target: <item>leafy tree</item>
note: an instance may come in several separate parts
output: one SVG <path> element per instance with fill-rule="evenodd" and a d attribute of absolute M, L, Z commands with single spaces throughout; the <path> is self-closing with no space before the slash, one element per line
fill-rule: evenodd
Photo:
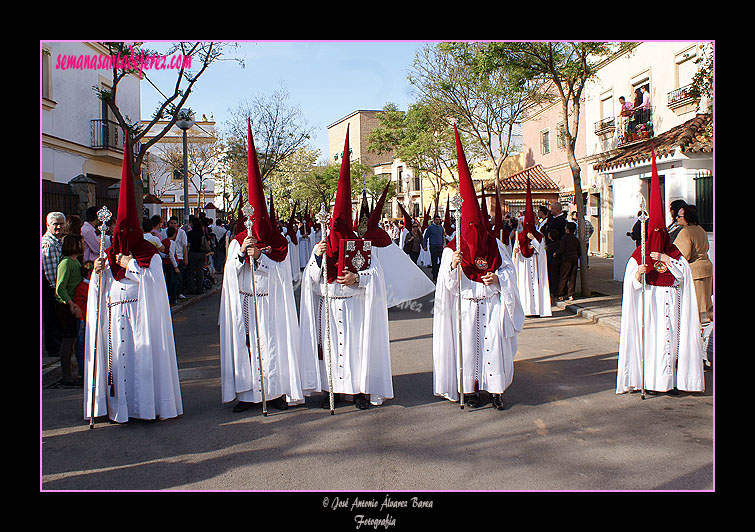
<path fill-rule="evenodd" d="M 180 69 L 176 69 L 176 82 L 168 96 L 155 86 L 149 76 L 149 69 L 143 70 L 137 65 L 125 62 L 120 65 L 114 64 L 111 72 L 112 78 L 111 88 L 107 90 L 97 86 L 93 87 L 107 107 L 123 131 L 130 136 L 130 145 L 134 147 L 132 168 L 137 212 L 143 212 L 141 167 L 148 150 L 172 128 L 177 120 L 180 109 L 184 108 L 195 84 L 213 63 L 222 60 L 224 51 L 236 45 L 229 43 L 208 42 L 180 42 L 172 44 L 165 55 L 179 53 L 191 61 L 182 64 Z M 159 104 L 146 126 L 141 126 L 140 117 L 129 117 L 123 114 L 117 104 L 117 94 L 121 80 L 126 76 L 138 73 L 159 91 L 164 98 Z M 130 56 L 132 46 L 127 42 L 102 42 L 111 55 Z M 167 120 L 166 125 L 147 142 L 139 144 L 140 140 L 161 120 Z M 147 57 L 158 52 L 143 48 L 139 48 Z M 238 61 L 243 66 L 244 61 Z"/>
<path fill-rule="evenodd" d="M 595 76 L 600 62 L 608 56 L 628 49 L 633 43 L 578 42 L 497 42 L 480 44 L 471 62 L 474 72 L 484 78 L 495 72 L 508 72 L 516 79 L 527 80 L 532 88 L 542 88 L 541 93 L 555 92 L 560 103 L 564 126 L 563 133 L 566 144 L 567 160 L 573 176 L 575 202 L 577 206 L 579 239 L 584 241 L 585 231 L 584 223 L 585 211 L 581 182 L 581 170 L 574 154 L 580 121 L 580 104 L 586 83 Z M 587 269 L 580 268 L 581 293 L 586 296 L 590 294 Z M 587 264 L 586 246 L 582 246 L 581 264 Z"/>

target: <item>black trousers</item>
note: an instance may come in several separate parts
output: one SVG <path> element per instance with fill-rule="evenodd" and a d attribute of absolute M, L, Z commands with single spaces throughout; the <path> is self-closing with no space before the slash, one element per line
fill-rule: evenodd
<path fill-rule="evenodd" d="M 431 262 L 433 282 L 437 281 L 441 258 L 443 252 L 444 246 L 430 245 Z"/>

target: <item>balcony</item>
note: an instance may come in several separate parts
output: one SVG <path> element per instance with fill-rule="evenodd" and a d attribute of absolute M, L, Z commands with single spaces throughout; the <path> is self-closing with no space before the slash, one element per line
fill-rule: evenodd
<path fill-rule="evenodd" d="M 611 135 L 614 133 L 616 125 L 616 120 L 614 117 L 610 117 L 595 123 L 594 130 L 596 135 Z"/>
<path fill-rule="evenodd" d="M 667 94 L 667 107 L 672 110 L 697 101 L 699 98 L 694 93 L 692 84 L 689 84 L 674 90 Z"/>
<path fill-rule="evenodd" d="M 624 147 L 654 137 L 653 130 L 652 120 L 654 108 L 651 107 L 647 108 L 640 108 L 633 111 L 631 116 L 625 117 L 617 117 L 618 124 L 618 140 L 617 147 Z"/>
<path fill-rule="evenodd" d="M 90 147 L 96 150 L 105 150 L 99 154 L 104 158 L 120 164 L 122 160 L 123 144 L 123 136 L 121 127 L 114 121 L 99 119 L 94 119 L 90 121 L 91 127 L 91 140 Z M 132 155 L 135 156 L 139 151 L 141 143 L 137 142 L 132 148 Z M 111 151 L 117 153 L 110 153 Z"/>
<path fill-rule="evenodd" d="M 108 120 L 98 119 L 94 119 L 90 121 L 91 123 L 91 147 L 97 149 L 106 149 L 123 152 L 123 140 L 120 131 L 120 126 L 115 122 Z"/>

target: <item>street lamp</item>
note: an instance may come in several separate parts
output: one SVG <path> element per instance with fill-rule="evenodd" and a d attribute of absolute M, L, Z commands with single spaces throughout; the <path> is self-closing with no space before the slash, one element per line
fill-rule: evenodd
<path fill-rule="evenodd" d="M 176 126 L 183 131 L 183 178 L 184 200 L 184 218 L 185 226 L 188 226 L 189 220 L 188 191 L 188 172 L 187 149 L 187 130 L 189 129 L 195 124 L 194 113 L 191 109 L 186 108 L 178 110 Z"/>

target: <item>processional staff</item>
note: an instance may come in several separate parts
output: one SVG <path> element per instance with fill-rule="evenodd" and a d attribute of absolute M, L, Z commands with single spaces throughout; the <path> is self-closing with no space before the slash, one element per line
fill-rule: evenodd
<path fill-rule="evenodd" d="M 267 417 L 267 412 L 264 377 L 262 363 L 260 340 L 260 331 L 258 319 L 258 307 L 255 276 L 255 259 L 250 256 L 251 280 L 251 288 L 253 300 L 256 338 L 256 346 L 258 363 L 262 398 L 262 411 L 264 416 Z M 252 230 L 254 223 L 252 217 L 254 213 L 254 208 L 248 203 L 242 208 L 242 212 L 246 217 L 244 224 L 247 230 L 248 237 L 251 237 L 255 244 L 257 241 L 253 235 Z M 251 339 L 248 338 L 250 361 L 251 364 Z"/>
<path fill-rule="evenodd" d="M 457 265 L 457 279 L 458 283 L 457 298 L 457 332 L 458 336 L 457 341 L 458 379 L 459 383 L 460 405 L 461 409 L 464 410 L 463 372 L 462 335 L 461 310 L 461 263 Z M 455 210 L 455 243 L 456 249 L 461 254 L 461 207 L 464 200 L 458 194 L 450 200 L 450 204 Z"/>
<path fill-rule="evenodd" d="M 334 398 L 331 353 L 330 316 L 330 311 L 329 290 L 327 276 L 327 252 L 322 255 L 322 269 L 325 280 L 324 286 L 325 312 L 326 346 L 327 344 L 327 363 L 329 386 L 329 398 L 330 414 L 334 416 Z M 316 216 L 316 218 L 322 229 L 324 242 L 328 241 L 330 217 L 324 206 Z"/>
<path fill-rule="evenodd" d="M 645 273 L 642 273 L 641 307 L 640 321 L 641 325 L 640 358 L 641 380 L 641 398 L 645 400 L 645 366 L 644 362 L 645 348 L 645 323 L 644 319 L 645 307 L 645 300 L 646 278 Z M 641 223 L 641 263 L 644 267 L 646 264 L 645 250 L 646 246 L 646 222 L 649 217 L 646 211 L 645 198 L 641 197 L 640 213 L 638 217 Z"/>
<path fill-rule="evenodd" d="M 92 362 L 91 404 L 90 423 L 90 429 L 94 429 L 94 413 L 95 410 L 97 374 L 97 354 L 98 336 L 100 325 L 100 316 L 102 285 L 102 280 L 100 277 L 97 287 L 97 306 L 95 327 L 94 334 L 94 348 Z M 98 258 L 103 258 L 105 254 L 105 236 L 107 229 L 107 223 L 113 215 L 106 206 L 103 206 L 97 213 L 98 220 L 101 222 L 100 227 L 100 248 Z M 101 273 L 97 272 L 98 276 Z"/>

